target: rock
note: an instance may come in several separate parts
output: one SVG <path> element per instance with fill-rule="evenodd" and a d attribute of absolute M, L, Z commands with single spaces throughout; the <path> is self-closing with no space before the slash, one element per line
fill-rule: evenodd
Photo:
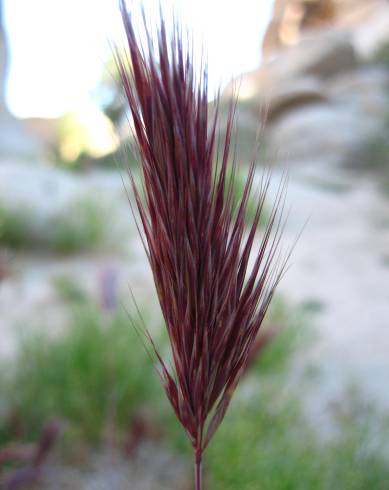
<path fill-rule="evenodd" d="M 355 27 L 352 32 L 353 44 L 359 56 L 366 58 L 371 57 L 383 43 L 389 43 L 389 31 L 388 27 L 389 23 L 389 3 L 387 2 L 372 1 L 372 4 L 377 4 L 372 14 L 367 22 L 366 21 Z"/>
<path fill-rule="evenodd" d="M 267 122 L 270 123 L 287 112 L 296 108 L 317 103 L 328 102 L 328 98 L 326 92 L 326 87 L 318 78 L 311 76 L 292 80 L 288 83 L 282 83 L 274 88 L 273 92 L 269 95 L 269 99 L 264 103 L 267 107 Z"/>
<path fill-rule="evenodd" d="M 389 71 L 381 66 L 361 66 L 358 70 L 339 75 L 328 82 L 326 86 L 329 96 L 334 100 L 341 100 L 358 105 L 359 109 L 362 114 L 366 114 L 370 117 L 375 116 L 379 120 L 386 117 L 389 113 Z"/>
<path fill-rule="evenodd" d="M 284 51 L 271 63 L 264 65 L 264 69 L 269 71 L 269 76 L 276 80 L 289 80 L 295 77 L 311 75 L 326 79 L 332 76 L 351 70 L 357 66 L 357 60 L 354 49 L 351 43 L 351 36 L 346 32 L 323 32 L 319 33 L 307 35 L 299 44 Z"/>
<path fill-rule="evenodd" d="M 373 0 L 368 4 L 357 1 L 355 12 L 349 0 L 337 4 L 337 25 L 331 30 L 327 29 L 304 31 L 298 44 L 281 51 L 271 61 L 267 61 L 257 70 L 242 76 L 240 99 L 256 99 L 258 105 L 267 108 L 267 120 L 266 145 L 271 156 L 276 152 L 278 159 L 289 161 L 301 159 L 305 161 L 316 160 L 325 154 L 328 160 L 339 163 L 363 141 L 378 133 L 389 112 L 389 73 L 383 66 L 362 63 L 360 47 L 356 41 L 366 26 L 378 26 L 389 37 L 389 5 L 381 0 Z M 226 89 L 227 96 L 231 95 L 231 86 Z M 369 20 L 364 25 L 362 19 Z"/>
<path fill-rule="evenodd" d="M 275 0 L 272 18 L 264 37 L 262 52 L 265 58 L 287 47 L 297 44 L 308 31 L 327 30 L 350 28 L 354 29 L 359 26 L 373 25 L 371 19 L 378 19 L 385 10 L 387 15 L 389 10 L 386 0 Z M 369 29 L 370 33 L 362 34 L 363 42 L 369 44 L 374 43 L 377 36 L 388 35 L 387 22 L 383 17 L 381 22 L 376 23 L 376 28 Z"/>
<path fill-rule="evenodd" d="M 314 94 L 320 98 L 320 90 L 324 92 L 322 80 L 326 81 L 330 78 L 352 70 L 358 68 L 358 62 L 351 41 L 350 35 L 346 32 L 326 32 L 318 34 L 307 36 L 300 44 L 282 52 L 272 60 L 262 64 L 259 69 L 247 73 L 227 85 L 223 95 L 226 99 L 231 97 L 239 86 L 239 99 L 245 99 L 256 98 L 268 100 L 278 91 L 283 92 L 294 92 L 298 95 L 302 92 L 309 92 L 309 98 Z"/>
<path fill-rule="evenodd" d="M 307 39 L 299 45 L 286 51 L 273 61 L 265 64 L 256 72 L 250 73 L 243 78 L 241 86 L 244 94 L 250 94 L 258 100 L 259 104 L 267 108 L 267 146 L 271 154 L 277 153 L 277 157 L 283 160 L 310 159 L 315 160 L 319 155 L 326 154 L 329 159 L 340 162 L 348 152 L 352 151 L 365 139 L 378 132 L 389 112 L 389 72 L 380 66 L 359 64 L 350 42 L 350 35 L 342 33 L 324 33 L 313 38 L 311 42 Z"/>
<path fill-rule="evenodd" d="M 273 16 L 265 35 L 263 45 L 263 54 L 266 56 L 286 45 L 299 41 L 300 31 L 304 28 L 309 28 L 326 25 L 334 21 L 335 13 L 335 5 L 333 0 L 314 0 L 310 1 L 302 0 L 275 0 Z"/>
<path fill-rule="evenodd" d="M 282 160 L 290 161 L 299 160 L 314 160 L 324 154 L 329 161 L 334 159 L 339 161 L 363 139 L 373 132 L 377 130 L 377 122 L 375 118 L 370 118 L 361 113 L 357 105 L 343 102 L 328 104 L 321 104 L 304 108 L 300 108 L 289 112 L 280 120 L 268 128 L 268 142 L 273 151 L 277 152 L 278 157 Z"/>
<path fill-rule="evenodd" d="M 320 41 L 308 38 L 302 42 L 300 46 L 302 62 L 301 73 L 306 74 L 316 75 L 322 78 L 328 78 L 337 74 L 349 71 L 357 66 L 357 60 L 355 51 L 347 35 L 342 34 L 334 36 L 333 35 L 321 37 Z"/>

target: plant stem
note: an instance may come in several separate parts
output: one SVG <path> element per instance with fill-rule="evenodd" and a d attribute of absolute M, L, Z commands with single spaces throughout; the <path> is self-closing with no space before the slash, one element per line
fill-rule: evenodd
<path fill-rule="evenodd" d="M 202 451 L 197 449 L 194 454 L 195 456 L 194 468 L 195 476 L 195 490 L 203 490 L 202 477 Z"/>

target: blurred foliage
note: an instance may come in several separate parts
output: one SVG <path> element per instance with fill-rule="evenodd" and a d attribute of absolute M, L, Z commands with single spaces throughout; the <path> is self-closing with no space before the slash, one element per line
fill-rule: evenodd
<path fill-rule="evenodd" d="M 345 162 L 348 167 L 354 169 L 368 172 L 379 179 L 379 183 L 381 188 L 384 192 L 389 194 L 389 105 L 382 122 L 380 131 L 363 140 L 346 158 Z M 381 44 L 371 59 L 372 63 L 381 65 L 389 71 L 389 41 Z M 387 91 L 389 98 L 389 85 Z"/>
<path fill-rule="evenodd" d="M 115 126 L 119 125 L 125 117 L 126 111 L 128 106 L 125 99 L 118 69 L 114 56 L 112 55 L 106 62 L 103 70 L 103 74 L 97 91 L 96 96 L 104 113 Z M 127 54 L 123 51 L 121 54 L 122 59 L 126 59 L 130 63 Z"/>
<path fill-rule="evenodd" d="M 113 55 L 105 64 L 100 82 L 92 95 L 97 107 L 94 108 L 96 112 L 95 116 L 82 120 L 79 114 L 67 113 L 60 119 L 58 130 L 58 146 L 55 157 L 56 163 L 69 170 L 80 171 L 91 168 L 101 168 L 114 169 L 125 164 L 133 165 L 137 162 L 133 154 L 128 148 L 124 151 L 124 143 L 119 142 L 116 134 L 124 122 L 127 128 L 126 112 L 127 106 Z"/>
<path fill-rule="evenodd" d="M 314 297 L 311 297 L 306 299 L 301 303 L 301 307 L 306 313 L 317 314 L 322 312 L 325 310 L 326 306 L 321 300 Z"/>
<path fill-rule="evenodd" d="M 124 97 L 115 62 L 112 56 L 107 62 L 99 85 L 93 97 L 100 108 L 93 117 L 89 116 L 84 122 L 79 115 L 71 113 L 66 114 L 59 120 L 58 135 L 58 147 L 54 158 L 57 165 L 73 171 L 81 171 L 92 168 L 115 169 L 128 166 L 135 167 L 137 160 L 133 152 L 129 147 L 129 130 L 126 115 L 127 104 Z M 119 142 L 117 133 L 121 133 L 121 126 L 126 127 L 125 136 L 120 139 L 124 140 Z"/>
<path fill-rule="evenodd" d="M 57 165 L 64 167 L 68 170 L 71 170 L 75 172 L 81 172 L 93 168 L 99 168 L 109 170 L 122 171 L 126 172 L 127 168 L 136 169 L 138 164 L 134 153 L 127 144 L 125 148 L 121 146 L 118 150 L 99 157 L 94 157 L 84 151 L 81 152 L 78 157 L 69 162 L 57 161 Z"/>
<path fill-rule="evenodd" d="M 374 54 L 372 58 L 372 62 L 380 64 L 389 69 L 389 42 L 383 42 L 378 48 Z"/>
<path fill-rule="evenodd" d="M 348 183 L 336 181 L 336 180 L 325 178 L 313 176 L 308 177 L 304 177 L 300 179 L 312 186 L 334 194 L 342 194 L 350 190 L 350 186 Z"/>
<path fill-rule="evenodd" d="M 389 468 L 383 452 L 389 433 L 389 425 L 382 415 L 375 413 L 372 407 L 363 403 L 359 397 L 343 400 L 341 406 L 331 412 L 338 433 L 325 443 L 305 415 L 303 407 L 303 396 L 311 377 L 303 378 L 297 387 L 291 387 L 286 375 L 298 353 L 314 338 L 308 326 L 311 316 L 300 308 L 292 308 L 280 298 L 273 305 L 263 329 L 280 325 L 284 327 L 281 332 L 260 354 L 250 370 L 241 381 L 225 419 L 206 452 L 204 461 L 206 486 L 215 490 L 333 490 L 385 490 L 389 479 Z M 180 455 L 186 454 L 189 461 L 192 456 L 191 449 L 181 428 L 173 416 L 167 412 L 163 421 L 167 440 Z"/>
<path fill-rule="evenodd" d="M 53 278 L 52 282 L 57 294 L 63 302 L 72 304 L 77 303 L 82 303 L 88 300 L 87 294 L 83 288 L 70 277 L 65 275 L 60 275 Z"/>
<path fill-rule="evenodd" d="M 111 122 L 101 111 L 97 106 L 92 104 L 77 112 L 70 112 L 65 114 L 58 120 L 57 135 L 57 143 L 54 149 L 54 162 L 58 165 L 70 170 L 78 170 L 85 169 L 89 165 L 100 162 L 100 167 L 102 161 L 116 151 L 118 147 L 118 140 L 113 126 Z"/>
<path fill-rule="evenodd" d="M 303 376 L 298 387 L 292 388 L 287 384 L 286 372 L 291 368 L 291 363 L 314 337 L 308 326 L 312 315 L 304 308 L 291 309 L 281 298 L 273 303 L 268 322 L 272 324 L 286 326 L 257 359 L 251 371 L 239 387 L 226 418 L 207 451 L 206 460 L 207 475 L 209 486 L 216 490 L 253 490 L 258 488 L 265 490 L 310 490 L 314 488 L 320 490 L 367 490 L 373 488 L 383 490 L 389 480 L 389 469 L 383 453 L 389 431 L 389 424 L 381 415 L 375 414 L 373 408 L 363 403 L 358 396 L 343 400 L 332 416 L 338 433 L 326 443 L 320 439 L 317 432 L 306 417 L 303 407 L 304 392 L 307 388 Z"/>
<path fill-rule="evenodd" d="M 27 245 L 29 239 L 28 236 L 31 236 L 30 221 L 29 213 L 26 209 L 19 207 L 11 208 L 0 204 L 0 244 L 7 246 L 13 249 L 20 249 Z"/>
<path fill-rule="evenodd" d="M 57 252 L 66 254 L 81 251 L 88 251 L 96 249 L 103 244 L 106 231 L 106 226 L 109 216 L 107 210 L 98 204 L 97 200 L 90 197 L 86 197 L 74 202 L 53 220 L 52 229 L 52 248 Z"/>
<path fill-rule="evenodd" d="M 309 327 L 310 315 L 307 314 L 304 309 L 290 306 L 282 297 L 276 296 L 271 304 L 263 325 L 261 329 L 262 332 L 273 328 L 277 333 L 266 348 L 259 354 L 252 366 L 251 371 L 260 377 L 264 375 L 280 374 L 284 373 L 294 359 L 295 352 L 303 345 L 306 347 L 313 339 L 313 332 Z"/>
<path fill-rule="evenodd" d="M 349 168 L 369 173 L 379 179 L 379 185 L 384 192 L 389 194 L 389 109 L 388 114 L 384 120 L 380 132 L 375 134 L 364 140 L 346 157 L 345 164 Z M 388 91 L 389 94 L 389 86 Z"/>
<path fill-rule="evenodd" d="M 126 106 L 113 55 L 107 62 L 103 70 L 103 75 L 93 95 L 94 101 L 76 112 L 69 112 L 65 114 L 58 120 L 57 135 L 57 143 L 54 149 L 54 160 L 56 164 L 70 170 L 80 171 L 93 167 L 114 168 L 123 157 L 116 131 L 125 118 Z M 134 160 L 131 154 L 130 163 Z"/>
<path fill-rule="evenodd" d="M 128 429 L 131 418 L 140 405 L 150 399 L 156 391 L 156 377 L 152 366 L 138 336 L 127 315 L 121 310 L 116 312 L 111 316 L 104 316 L 97 306 L 90 302 L 81 301 L 74 305 L 71 321 L 62 334 L 50 339 L 47 334 L 31 334 L 21 339 L 14 370 L 8 381 L 9 391 L 9 402 L 24 424 L 30 437 L 36 437 L 44 423 L 53 417 L 57 417 L 67 422 L 69 430 L 91 443 L 99 440 L 105 427 L 112 418 L 117 428 Z"/>
<path fill-rule="evenodd" d="M 107 226 L 110 215 L 109 205 L 100 201 L 91 196 L 80 196 L 62 210 L 46 220 L 39 220 L 33 210 L 26 206 L 11 207 L 0 204 L 0 244 L 11 249 L 25 249 L 42 248 L 65 254 L 81 251 L 93 251 L 108 245 Z"/>
<path fill-rule="evenodd" d="M 88 145 L 89 134 L 87 129 L 77 118 L 75 114 L 71 113 L 66 113 L 60 118 L 58 130 L 59 146 L 58 150 L 60 159 L 66 163 L 71 164 L 84 152 Z"/>
<path fill-rule="evenodd" d="M 387 422 L 356 395 L 331 408 L 338 434 L 326 441 L 319 439 L 316 431 L 306 419 L 303 408 L 304 377 L 296 388 L 287 383 L 286 374 L 298 354 L 312 337 L 308 325 L 310 317 L 302 308 L 292 308 L 280 298 L 275 300 L 263 329 L 283 327 L 273 341 L 261 352 L 248 373 L 243 377 L 225 420 L 205 454 L 205 479 L 208 486 L 216 490 L 312 490 L 350 490 L 386 490 L 389 479 L 389 467 L 381 454 L 389 432 Z M 61 278 L 55 282 L 58 292 L 74 311 L 71 321 L 62 334 L 55 337 L 33 334 L 21 340 L 13 373 L 3 391 L 27 428 L 30 437 L 35 437 L 44 422 L 55 415 L 68 422 L 67 434 L 69 447 L 74 447 L 74 438 L 78 437 L 93 443 L 99 441 L 107 423 L 113 420 L 117 429 L 125 430 L 131 418 L 142 407 L 152 407 L 154 423 L 158 421 L 167 446 L 188 458 L 188 468 L 192 457 L 190 444 L 173 414 L 149 360 L 129 319 L 122 311 L 108 315 L 87 299 L 84 292 L 68 278 Z M 6 440 L 11 436 L 6 426 L 0 424 L 0 439 Z M 165 341 L 161 336 L 157 341 L 163 347 Z"/>
<path fill-rule="evenodd" d="M 389 467 L 381 452 L 388 434 L 388 426 L 384 424 L 377 437 L 377 420 L 372 409 L 367 409 L 360 418 L 351 412 L 347 418 L 339 421 L 339 434 L 327 442 L 320 442 L 304 416 L 301 406 L 301 401 L 292 396 L 286 396 L 282 387 L 265 383 L 258 392 L 249 397 L 237 397 L 220 430 L 209 448 L 207 456 L 207 472 L 211 488 L 218 490 L 253 490 L 259 488 L 265 490 L 334 490 L 367 490 L 371 489 L 384 490 L 389 480 Z"/>

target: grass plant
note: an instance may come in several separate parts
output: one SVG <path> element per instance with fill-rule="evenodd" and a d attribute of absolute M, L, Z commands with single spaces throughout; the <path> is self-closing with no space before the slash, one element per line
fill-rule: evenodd
<path fill-rule="evenodd" d="M 120 4 L 123 23 L 128 43 L 128 56 L 117 51 L 117 64 L 131 115 L 142 174 L 142 186 L 131 180 L 139 220 L 138 225 L 153 274 L 155 284 L 171 347 L 171 364 L 165 361 L 146 328 L 145 333 L 168 398 L 193 447 L 196 490 L 202 490 L 202 460 L 204 451 L 224 418 L 232 396 L 245 368 L 260 327 L 286 264 L 287 257 L 278 255 L 283 226 L 282 213 L 285 186 L 281 185 L 270 212 L 258 250 L 253 248 L 257 228 L 263 214 L 269 179 L 264 177 L 258 194 L 254 217 L 246 235 L 246 219 L 255 171 L 254 161 L 249 167 L 239 202 L 234 202 L 237 161 L 233 151 L 234 105 L 230 109 L 225 136 L 218 140 L 216 135 L 219 121 L 218 99 L 213 114 L 209 115 L 207 71 L 206 64 L 195 68 L 194 55 L 179 24 L 175 21 L 170 36 L 162 16 L 155 37 L 145 18 L 145 45 L 141 43 L 135 32 L 131 14 L 122 0 Z M 248 266 L 252 255 L 254 266 Z"/>
<path fill-rule="evenodd" d="M 154 372 L 134 330 L 130 326 L 127 314 L 120 309 L 110 316 L 104 315 L 98 307 L 88 300 L 78 297 L 71 307 L 70 321 L 63 333 L 53 337 L 42 331 L 21 337 L 16 362 L 9 381 L 9 405 L 23 422 L 29 437 L 36 438 L 44 423 L 55 417 L 67 422 L 70 430 L 86 441 L 97 442 L 100 438 L 105 425 L 111 416 L 114 420 L 116 428 L 127 429 L 132 415 L 154 393 L 155 379 Z"/>

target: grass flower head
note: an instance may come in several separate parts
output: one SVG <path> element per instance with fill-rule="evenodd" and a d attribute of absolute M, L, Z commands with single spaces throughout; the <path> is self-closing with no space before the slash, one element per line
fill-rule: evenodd
<path fill-rule="evenodd" d="M 234 179 L 237 163 L 233 148 L 234 106 L 230 109 L 225 136 L 222 141 L 217 137 L 219 118 L 219 98 L 215 100 L 212 114 L 209 109 L 206 63 L 194 64 L 193 49 L 176 21 L 170 35 L 162 15 L 155 37 L 144 20 L 146 43 L 142 44 L 135 32 L 132 15 L 121 0 L 121 12 L 128 43 L 128 56 L 117 55 L 117 62 L 124 91 L 130 110 L 142 177 L 141 186 L 131 177 L 138 216 L 138 223 L 151 268 L 171 347 L 172 362 L 169 366 L 153 345 L 159 372 L 168 398 L 194 449 L 196 468 L 196 489 L 202 489 L 201 464 L 203 452 L 223 419 L 237 384 L 244 370 L 265 314 L 285 266 L 285 260 L 280 261 L 279 250 L 282 227 L 281 209 L 284 201 L 284 182 L 280 187 L 259 244 L 255 241 L 257 226 L 263 213 L 269 178 L 263 178 L 258 193 L 258 202 L 255 217 L 248 229 L 245 223 L 245 215 L 254 179 L 254 161 L 249 168 L 243 194 L 239 202 L 234 201 Z"/>

